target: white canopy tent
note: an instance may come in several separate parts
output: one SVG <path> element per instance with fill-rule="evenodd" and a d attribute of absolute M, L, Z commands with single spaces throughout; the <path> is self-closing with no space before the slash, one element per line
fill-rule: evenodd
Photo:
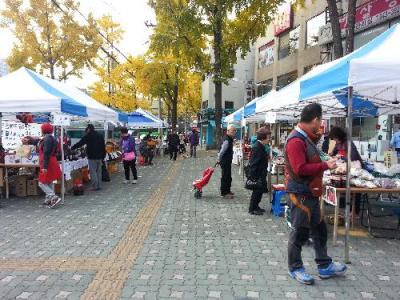
<path fill-rule="evenodd" d="M 91 120 L 102 120 L 119 121 L 121 114 L 98 102 L 82 91 L 75 87 L 69 85 L 43 76 L 23 67 L 5 76 L 0 78 L 0 112 L 37 112 L 60 113 L 89 118 Z"/>
<path fill-rule="evenodd" d="M 66 84 L 46 77 L 36 73 L 26 68 L 22 67 L 16 71 L 0 78 L 0 112 L 13 113 L 25 112 L 36 113 L 68 114 L 74 116 L 78 116 L 92 120 L 117 121 L 125 116 L 113 110 L 98 102 L 77 88 L 70 86 Z M 64 176 L 62 176 L 62 202 L 64 202 Z M 64 152 L 62 154 L 62 172 L 64 175 Z M 61 140 L 63 140 L 64 130 L 61 130 Z M 1 135 L 1 125 L 2 121 L 0 115 L 0 137 Z M 60 148 L 63 152 L 63 147 Z"/>

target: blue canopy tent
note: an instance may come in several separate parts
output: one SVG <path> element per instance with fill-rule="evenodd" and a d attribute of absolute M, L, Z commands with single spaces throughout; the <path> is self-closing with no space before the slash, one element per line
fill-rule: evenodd
<path fill-rule="evenodd" d="M 132 128 L 157 128 L 158 123 L 141 113 L 136 111 L 136 112 L 129 113 L 127 117 L 128 121 L 128 126 Z"/>

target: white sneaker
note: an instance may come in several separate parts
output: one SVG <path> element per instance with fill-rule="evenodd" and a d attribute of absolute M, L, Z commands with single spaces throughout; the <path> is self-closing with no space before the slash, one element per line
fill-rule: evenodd
<path fill-rule="evenodd" d="M 124 184 L 128 184 L 130 182 L 128 180 L 124 180 L 123 182 Z"/>
<path fill-rule="evenodd" d="M 132 180 L 131 182 L 132 184 L 136 184 L 137 182 L 137 180 Z"/>

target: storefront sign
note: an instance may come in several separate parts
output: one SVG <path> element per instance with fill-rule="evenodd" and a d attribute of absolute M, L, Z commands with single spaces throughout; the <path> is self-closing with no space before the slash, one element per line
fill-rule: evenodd
<path fill-rule="evenodd" d="M 258 69 L 261 69 L 273 63 L 274 61 L 274 55 L 273 57 L 274 49 L 274 41 L 272 41 L 259 48 L 258 61 Z"/>
<path fill-rule="evenodd" d="M 399 15 L 400 15 L 400 0 L 373 0 L 360 6 L 356 9 L 356 13 L 355 32 L 361 31 L 371 26 L 375 25 Z M 344 14 L 339 21 L 342 32 L 346 31 L 347 25 L 347 14 Z"/>
<path fill-rule="evenodd" d="M 400 15 L 400 0 L 372 0 L 360 6 L 356 9 L 355 24 L 355 32 L 359 32 L 364 30 L 372 26 L 376 25 Z M 332 35 L 332 31 L 331 26 L 332 25 L 328 24 L 321 27 L 319 31 L 319 44 L 322 45 L 330 42 L 333 40 Z M 347 24 L 347 13 L 340 17 L 339 21 L 342 35 L 344 36 L 346 32 Z"/>
<path fill-rule="evenodd" d="M 292 27 L 292 11 L 290 3 L 284 3 L 278 10 L 277 15 L 274 20 L 274 35 L 277 36 L 286 31 Z"/>

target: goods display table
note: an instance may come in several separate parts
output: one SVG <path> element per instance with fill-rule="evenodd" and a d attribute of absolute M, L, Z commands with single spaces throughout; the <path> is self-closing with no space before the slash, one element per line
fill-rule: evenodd
<path fill-rule="evenodd" d="M 0 169 L 5 171 L 3 172 L 4 180 L 0 179 L 0 183 L 4 183 L 6 198 L 7 199 L 9 199 L 10 190 L 9 185 L 9 170 L 12 169 L 18 169 L 22 168 L 33 169 L 35 174 L 38 170 L 40 165 L 32 164 L 0 164 Z M 88 160 L 85 158 L 81 159 L 79 159 L 75 161 L 65 161 L 64 166 L 64 174 L 66 181 L 70 180 L 72 179 L 71 174 L 73 171 L 78 170 L 84 168 L 88 166 Z"/>
<path fill-rule="evenodd" d="M 4 182 L 5 189 L 6 195 L 6 199 L 9 199 L 9 192 L 10 194 L 9 187 L 9 177 L 8 172 L 10 169 L 21 168 L 29 168 L 34 169 L 35 173 L 39 168 L 39 165 L 25 164 L 0 164 L 0 168 L 5 171 L 4 172 L 3 177 L 4 175 L 4 181 L 2 180 L 0 180 L 2 184 Z"/>
<path fill-rule="evenodd" d="M 351 187 L 350 191 L 351 191 L 352 196 L 355 194 L 382 194 L 400 194 L 400 189 L 395 189 L 373 188 L 375 189 L 363 188 Z M 333 244 L 334 246 L 337 241 L 338 224 L 339 210 L 339 201 L 340 194 L 346 194 L 346 188 L 335 188 L 336 194 L 335 196 L 336 200 L 334 218 Z M 323 199 L 326 201 L 321 201 L 321 209 L 324 213 L 324 202 L 331 204 L 328 199 L 327 201 L 328 196 Z M 355 207 L 355 198 L 356 197 L 352 197 L 352 206 Z M 354 214 L 352 214 L 351 223 L 354 227 Z"/>

